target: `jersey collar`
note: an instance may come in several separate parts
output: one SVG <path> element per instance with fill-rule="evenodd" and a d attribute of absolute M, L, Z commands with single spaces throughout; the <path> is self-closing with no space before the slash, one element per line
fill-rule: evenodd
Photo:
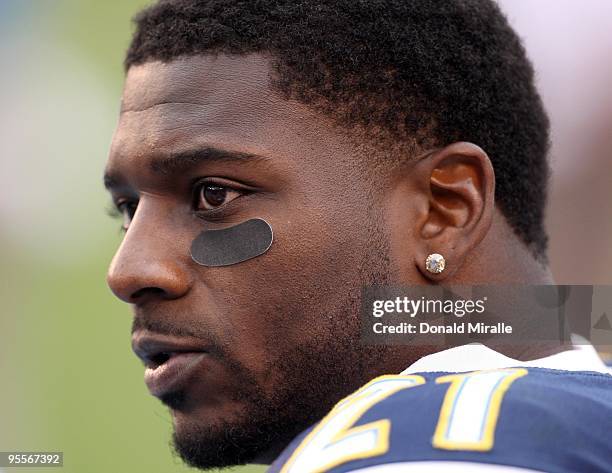
<path fill-rule="evenodd" d="M 473 343 L 452 348 L 431 354 L 421 358 L 400 373 L 405 375 L 423 372 L 463 372 L 514 367 L 533 367 L 572 371 L 593 371 L 612 375 L 612 370 L 605 365 L 598 355 L 594 347 L 585 340 L 572 337 L 575 348 L 546 357 L 528 361 L 520 361 L 506 356 L 480 343 Z"/>

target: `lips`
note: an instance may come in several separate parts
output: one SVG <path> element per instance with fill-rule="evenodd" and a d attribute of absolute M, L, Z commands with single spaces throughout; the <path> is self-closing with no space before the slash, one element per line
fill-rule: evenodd
<path fill-rule="evenodd" d="M 164 336 L 145 332 L 135 332 L 132 338 L 132 347 L 134 352 L 143 362 L 146 368 L 144 378 L 147 386 L 152 395 L 160 398 L 169 393 L 178 391 L 185 387 L 197 369 L 208 355 L 206 348 L 199 342 L 193 339 Z"/>

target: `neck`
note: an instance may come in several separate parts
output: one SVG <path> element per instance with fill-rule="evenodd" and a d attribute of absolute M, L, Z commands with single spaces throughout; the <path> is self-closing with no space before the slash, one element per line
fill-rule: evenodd
<path fill-rule="evenodd" d="M 466 285 L 553 285 L 554 281 L 551 273 L 545 264 L 537 260 L 525 245 L 521 243 L 507 223 L 504 216 L 496 212 L 491 230 L 461 269 L 461 276 L 453 279 L 449 284 Z M 395 346 L 386 353 L 385 363 L 377 371 L 372 373 L 372 377 L 384 374 L 398 373 L 423 356 L 452 347 L 452 345 L 434 342 L 430 345 L 418 344 Z M 487 346 L 509 357 L 522 361 L 537 359 L 570 349 L 570 342 L 548 341 L 535 344 L 527 342 L 523 344 L 515 343 L 484 342 Z M 253 463 L 262 464 L 270 464 L 281 452 L 284 447 L 277 445 L 260 455 Z M 518 314 L 517 320 L 529 314 Z"/>
<path fill-rule="evenodd" d="M 526 245 L 518 238 L 507 222 L 505 218 L 500 212 L 496 210 L 491 228 L 488 234 L 474 251 L 461 270 L 461 275 L 454 284 L 511 284 L 534 285 L 549 285 L 554 284 L 554 279 L 546 263 L 539 261 Z"/>
<path fill-rule="evenodd" d="M 475 250 L 473 256 L 467 261 L 461 272 L 462 276 L 450 284 L 481 285 L 519 285 L 523 286 L 554 285 L 554 280 L 552 274 L 545 263 L 538 260 L 528 248 L 518 238 L 508 224 L 505 218 L 500 212 L 496 211 L 490 232 Z M 497 341 L 485 342 L 487 346 L 507 356 L 523 361 L 545 357 L 571 348 L 570 340 L 543 340 L 536 343 L 529 340 L 528 322 L 525 334 L 525 343 L 505 343 Z M 532 316 L 527 309 L 520 312 L 508 314 L 513 322 L 527 321 L 528 317 Z M 510 301 L 511 306 L 518 307 L 524 307 L 530 305 L 524 301 Z M 445 346 L 440 349 L 450 348 Z"/>

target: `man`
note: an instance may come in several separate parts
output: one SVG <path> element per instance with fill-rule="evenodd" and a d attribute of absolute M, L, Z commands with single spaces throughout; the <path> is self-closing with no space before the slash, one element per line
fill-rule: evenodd
<path fill-rule="evenodd" d="M 127 74 L 118 124 L 104 178 L 127 232 L 109 270 L 108 283 L 118 297 L 134 306 L 133 348 L 146 365 L 145 379 L 151 392 L 172 410 L 175 447 L 186 462 L 200 468 L 276 460 L 272 471 L 346 471 L 388 463 L 408 472 L 406 463 L 418 460 L 474 462 L 529 467 L 519 455 L 506 454 L 530 436 L 508 434 L 508 416 L 484 412 L 489 436 L 479 450 L 454 451 L 442 432 L 432 444 L 432 435 L 446 390 L 454 381 L 424 374 L 429 371 L 462 372 L 485 368 L 515 368 L 495 372 L 500 384 L 491 387 L 492 399 L 499 399 L 512 383 L 519 395 L 503 401 L 526 416 L 522 400 L 555 384 L 553 372 L 524 366 L 571 367 L 581 371 L 571 377 L 571 389 L 559 393 L 548 427 L 559 427 L 559 403 L 572 401 L 586 369 L 594 391 L 580 402 L 610 406 L 610 377 L 594 354 L 571 349 L 531 365 L 512 359 L 531 360 L 551 353 L 537 345 L 506 347 L 503 355 L 477 344 L 431 355 L 448 347 L 440 344 L 388 346 L 361 344 L 359 314 L 362 290 L 365 286 L 505 283 L 550 284 L 543 223 L 547 178 L 548 122 L 533 83 L 533 72 L 519 41 L 494 3 L 487 1 L 297 1 L 177 0 L 158 3 L 140 13 L 126 60 Z M 598 445 L 574 465 L 612 469 L 601 458 L 612 451 L 609 443 Z M 378 376 L 404 372 L 383 389 L 377 380 L 329 412 L 337 402 Z M 517 441 L 509 447 L 491 442 L 493 436 Z M 532 462 L 537 470 L 550 456 L 550 449 Z M 595 435 L 610 424 L 602 420 L 589 433 Z M 555 444 L 553 433 L 547 430 L 540 441 Z M 328 414 L 326 421 L 300 435 Z"/>

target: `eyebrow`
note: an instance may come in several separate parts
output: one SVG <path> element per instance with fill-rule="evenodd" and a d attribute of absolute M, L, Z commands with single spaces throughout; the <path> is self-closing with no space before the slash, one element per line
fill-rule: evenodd
<path fill-rule="evenodd" d="M 192 150 L 167 154 L 153 158 L 149 164 L 149 169 L 153 174 L 162 175 L 169 175 L 182 173 L 204 162 L 230 162 L 234 163 L 247 162 L 252 163 L 269 160 L 269 158 L 255 154 L 231 151 L 213 147 L 205 147 Z M 107 170 L 104 174 L 104 186 L 108 190 L 124 187 L 124 180 L 120 174 L 116 172 Z"/>

